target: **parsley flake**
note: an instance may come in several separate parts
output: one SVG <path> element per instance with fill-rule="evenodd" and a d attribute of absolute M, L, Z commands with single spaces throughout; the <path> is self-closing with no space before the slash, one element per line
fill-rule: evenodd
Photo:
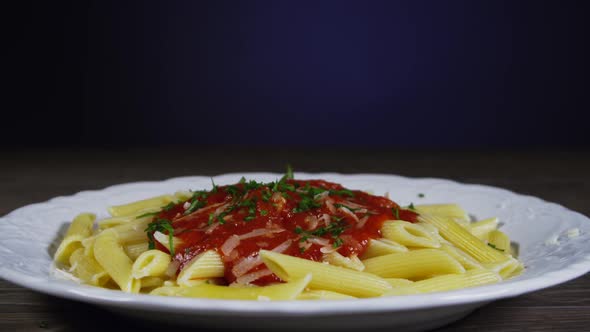
<path fill-rule="evenodd" d="M 167 231 L 169 239 L 169 250 L 171 255 L 174 255 L 174 229 L 171 222 L 166 219 L 158 219 L 151 222 L 144 231 L 147 232 L 148 240 L 148 249 L 155 249 L 155 240 L 153 236 L 154 232 L 158 231 L 165 234 Z"/>
<path fill-rule="evenodd" d="M 184 211 L 184 215 L 187 215 L 195 211 L 204 207 L 205 207 L 206 203 L 207 202 L 196 199 L 193 199 L 188 208 Z"/>
<path fill-rule="evenodd" d="M 497 247 L 493 244 L 491 243 L 487 243 L 487 245 L 494 249 L 499 251 L 503 252 L 506 251 Z"/>
<path fill-rule="evenodd" d="M 398 221 L 400 218 L 399 213 L 399 209 L 394 207 L 393 209 L 392 207 L 392 212 L 393 214 L 396 218 Z"/>
<path fill-rule="evenodd" d="M 177 203 L 171 202 L 161 208 L 165 211 L 169 211 L 175 207 Z"/>
<path fill-rule="evenodd" d="M 136 217 L 135 219 L 139 219 L 150 216 L 154 216 L 158 215 L 161 211 L 157 211 L 153 212 L 150 212 L 142 214 Z"/>
<path fill-rule="evenodd" d="M 286 175 L 285 173 L 286 179 L 294 179 L 294 173 L 292 168 L 291 165 L 288 164 L 287 166 Z"/>

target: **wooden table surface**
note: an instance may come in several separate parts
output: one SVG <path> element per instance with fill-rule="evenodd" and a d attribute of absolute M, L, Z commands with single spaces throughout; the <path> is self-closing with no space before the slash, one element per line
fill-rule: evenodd
<path fill-rule="evenodd" d="M 46 200 L 59 195 L 70 195 L 82 190 L 102 188 L 113 184 L 146 180 L 162 180 L 171 177 L 193 175 L 212 175 L 229 172 L 264 171 L 282 172 L 288 162 L 298 170 L 310 172 L 334 171 L 345 173 L 387 173 L 415 177 L 437 177 L 501 187 L 561 204 L 586 215 L 590 215 L 590 155 L 586 150 L 568 151 L 547 150 L 529 151 L 465 151 L 387 150 L 353 148 L 345 149 L 291 149 L 275 147 L 249 149 L 185 147 L 172 149 L 92 150 L 3 150 L 0 166 L 0 215 L 4 215 L 21 206 Z M 590 273 L 568 283 L 515 298 L 498 301 L 477 310 L 469 316 L 437 331 L 590 331 Z M 159 330 L 170 331 L 171 326 L 147 325 L 143 322 L 117 315 L 94 306 L 40 294 L 0 280 L 0 331 L 100 331 L 122 327 L 132 330 L 152 331 Z"/>

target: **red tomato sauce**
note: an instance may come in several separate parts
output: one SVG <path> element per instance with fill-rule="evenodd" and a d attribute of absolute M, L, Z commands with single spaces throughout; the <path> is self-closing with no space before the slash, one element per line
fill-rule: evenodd
<path fill-rule="evenodd" d="M 277 250 L 284 254 L 320 262 L 325 252 L 336 251 L 344 256 L 361 255 L 366 249 L 371 238 L 381 238 L 381 226 L 385 220 L 398 219 L 416 223 L 417 213 L 402 208 L 390 199 L 356 190 L 349 190 L 338 184 L 320 180 L 284 180 L 265 184 L 251 181 L 228 186 L 219 186 L 208 192 L 196 192 L 192 198 L 160 212 L 156 218 L 170 220 L 174 230 L 174 236 L 183 242 L 176 248 L 173 259 L 180 263 L 180 269 L 196 256 L 207 250 L 215 250 L 221 255 L 225 265 L 224 283 L 228 284 L 234 282 L 240 277 L 259 271 L 263 276 L 250 282 L 257 285 L 266 285 L 281 280 L 267 270 L 263 262 L 245 271 L 235 271 L 235 267 L 246 259 L 255 260 L 260 249 Z M 223 249 L 224 243 L 233 236 L 234 246 Z M 158 244 L 159 249 L 169 251 L 165 246 Z M 239 244 L 235 245 L 235 236 L 240 237 Z M 190 209 L 191 203 L 199 208 Z"/>

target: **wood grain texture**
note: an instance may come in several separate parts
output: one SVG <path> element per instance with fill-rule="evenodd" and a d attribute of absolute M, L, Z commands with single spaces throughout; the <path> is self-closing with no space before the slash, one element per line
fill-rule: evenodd
<path fill-rule="evenodd" d="M 587 151 L 402 151 L 365 150 L 353 148 L 344 150 L 340 149 L 255 148 L 251 149 L 186 147 L 173 149 L 93 150 L 42 150 L 4 151 L 0 168 L 0 216 L 24 205 L 45 200 L 60 195 L 70 195 L 82 190 L 99 189 L 115 184 L 134 181 L 159 180 L 178 176 L 197 175 L 212 175 L 230 172 L 263 171 L 282 172 L 287 163 L 294 165 L 298 171 L 316 172 L 331 171 L 346 173 L 385 173 L 416 177 L 437 177 L 502 187 L 524 194 L 532 195 L 561 204 L 586 215 L 590 215 L 590 155 Z M 474 312 L 464 319 L 437 331 L 590 331 L 590 273 L 568 283 L 533 293 L 492 303 Z M 94 306 L 39 294 L 0 280 L 0 331 L 100 331 L 122 327 L 132 330 L 153 331 L 170 331 L 170 326 L 148 324 L 124 317 Z M 194 329 L 173 328 L 177 331 L 193 331 Z"/>

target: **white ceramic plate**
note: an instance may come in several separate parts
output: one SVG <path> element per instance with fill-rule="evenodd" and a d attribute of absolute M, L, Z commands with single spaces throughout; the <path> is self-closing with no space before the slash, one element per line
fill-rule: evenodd
<path fill-rule="evenodd" d="M 309 301 L 261 302 L 158 297 L 145 295 L 132 295 L 121 292 L 80 285 L 72 281 L 61 279 L 51 271 L 51 254 L 71 219 L 79 212 L 92 212 L 104 218 L 108 206 L 187 189 L 207 189 L 211 186 L 209 177 L 187 177 L 158 182 L 133 183 L 114 186 L 98 191 L 86 191 L 67 197 L 57 197 L 47 202 L 23 207 L 0 219 L 0 277 L 30 289 L 60 297 L 96 304 L 118 312 L 150 319 L 159 319 L 193 325 L 223 327 L 304 329 L 389 327 L 405 330 L 422 330 L 441 326 L 464 316 L 476 308 L 494 300 L 516 296 L 561 283 L 582 275 L 590 270 L 590 219 L 556 204 L 546 202 L 534 197 L 518 195 L 506 190 L 485 186 L 464 184 L 438 179 L 415 179 L 386 175 L 373 175 L 309 174 L 297 173 L 297 179 L 320 178 L 340 183 L 351 189 L 371 190 L 375 194 L 390 193 L 393 200 L 403 205 L 413 203 L 458 203 L 476 218 L 498 216 L 503 224 L 502 228 L 520 247 L 520 258 L 526 266 L 525 272 L 516 278 L 493 285 L 455 291 L 421 295 L 339 301 Z M 249 179 L 273 181 L 281 175 L 266 173 L 230 174 L 213 177 L 217 184 L 236 183 L 243 174 Z M 568 236 L 568 231 L 576 229 L 581 233 L 575 237 Z M 418 198 L 419 193 L 425 194 L 425 198 Z"/>

